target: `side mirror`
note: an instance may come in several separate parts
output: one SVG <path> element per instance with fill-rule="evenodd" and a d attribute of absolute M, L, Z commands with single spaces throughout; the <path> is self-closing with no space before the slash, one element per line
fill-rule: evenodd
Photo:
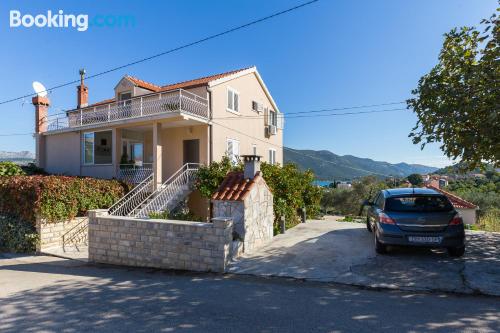
<path fill-rule="evenodd" d="M 362 203 L 363 206 L 373 206 L 374 204 L 374 203 L 368 200 L 364 200 Z"/>

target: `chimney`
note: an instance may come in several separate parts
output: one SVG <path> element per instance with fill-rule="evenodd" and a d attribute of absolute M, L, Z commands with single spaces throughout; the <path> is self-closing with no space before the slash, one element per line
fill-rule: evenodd
<path fill-rule="evenodd" d="M 244 178 L 247 179 L 252 179 L 255 177 L 256 173 L 260 172 L 260 162 L 261 156 L 255 155 L 242 155 L 242 156 L 244 160 Z"/>
<path fill-rule="evenodd" d="M 80 108 L 88 106 L 88 87 L 84 85 L 84 77 L 86 72 L 85 69 L 80 69 L 79 73 L 80 75 L 80 84 L 77 88 L 77 108 Z"/>
<path fill-rule="evenodd" d="M 47 113 L 50 102 L 48 98 L 43 96 L 38 95 L 32 98 L 32 102 L 35 107 L 35 133 L 41 133 L 47 131 Z"/>

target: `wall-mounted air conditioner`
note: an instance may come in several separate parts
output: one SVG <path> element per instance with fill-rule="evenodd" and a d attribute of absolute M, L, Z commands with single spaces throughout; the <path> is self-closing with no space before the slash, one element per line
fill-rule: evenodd
<path fill-rule="evenodd" d="M 268 131 L 269 135 L 276 135 L 277 133 L 277 127 L 274 125 L 269 125 L 268 127 Z"/>

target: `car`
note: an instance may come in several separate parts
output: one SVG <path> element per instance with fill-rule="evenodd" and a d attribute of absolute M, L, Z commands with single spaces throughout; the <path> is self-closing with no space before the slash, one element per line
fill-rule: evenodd
<path fill-rule="evenodd" d="M 433 248 L 446 248 L 451 256 L 458 257 L 463 256 L 465 251 L 465 230 L 462 218 L 454 208 L 446 196 L 432 189 L 424 188 L 399 188 L 395 189 L 386 189 L 379 192 L 372 201 L 365 201 L 364 204 L 368 206 L 367 219 L 366 223 L 368 231 L 373 232 L 376 253 L 385 254 L 389 245 L 426 247 Z"/>

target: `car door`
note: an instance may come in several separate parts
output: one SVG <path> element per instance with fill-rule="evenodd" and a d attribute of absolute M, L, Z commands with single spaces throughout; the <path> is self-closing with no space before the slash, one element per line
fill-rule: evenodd
<path fill-rule="evenodd" d="M 375 197 L 372 202 L 372 204 L 368 209 L 368 219 L 373 231 L 373 228 L 375 224 L 378 219 L 378 210 L 381 208 L 377 206 L 379 205 L 378 204 L 381 200 L 381 196 L 383 199 L 383 195 L 380 191 Z"/>

